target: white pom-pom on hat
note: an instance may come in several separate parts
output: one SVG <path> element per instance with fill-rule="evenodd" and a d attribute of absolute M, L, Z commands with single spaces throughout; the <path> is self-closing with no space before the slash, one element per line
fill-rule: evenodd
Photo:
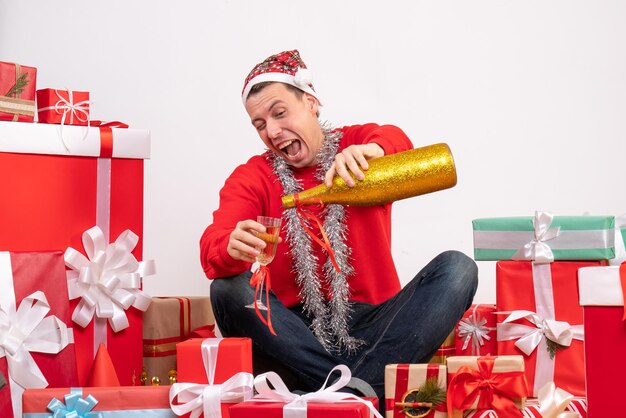
<path fill-rule="evenodd" d="M 312 87 L 313 81 L 312 72 L 305 68 L 298 68 L 294 76 L 294 82 L 296 86 L 303 90 L 308 87 Z"/>

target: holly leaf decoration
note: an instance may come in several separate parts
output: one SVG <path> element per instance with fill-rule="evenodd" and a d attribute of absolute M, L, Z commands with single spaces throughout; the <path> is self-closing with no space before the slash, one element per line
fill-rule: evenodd
<path fill-rule="evenodd" d="M 23 91 L 26 86 L 27 86 L 29 82 L 28 77 L 28 73 L 21 73 L 17 79 L 16 78 L 16 82 L 7 93 L 5 96 L 9 97 L 13 97 L 17 98 Z"/>

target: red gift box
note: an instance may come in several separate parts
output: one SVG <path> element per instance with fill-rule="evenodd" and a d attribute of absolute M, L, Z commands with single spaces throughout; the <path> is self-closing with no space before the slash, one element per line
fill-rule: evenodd
<path fill-rule="evenodd" d="M 351 402 L 345 402 L 331 403 L 311 402 L 307 403 L 306 418 L 369 418 L 372 416 L 369 407 L 363 403 L 357 401 Z M 229 411 L 231 418 L 247 418 L 251 417 L 266 418 L 283 418 L 283 409 L 285 404 L 281 402 L 246 401 L 232 406 Z M 378 398 L 363 398 L 373 404 L 374 408 L 378 408 Z"/>
<path fill-rule="evenodd" d="M 51 89 L 36 90 L 38 121 L 40 123 L 86 126 L 89 124 L 90 115 L 89 114 L 89 92 L 74 91 Z"/>
<path fill-rule="evenodd" d="M 71 414 L 77 401 L 83 403 L 86 407 L 85 415 L 81 414 L 75 416 L 92 416 L 88 413 L 107 412 L 116 413 L 118 417 L 127 416 L 122 413 L 128 410 L 128 416 L 157 416 L 161 418 L 175 418 L 176 416 L 170 409 L 168 396 L 169 386 L 125 387 L 105 387 L 36 389 L 26 390 L 23 399 L 23 418 L 37 418 L 47 413 L 45 416 L 52 416 L 51 410 L 47 407 L 50 405 L 60 411 L 58 416 L 66 416 L 66 411 Z M 89 396 L 96 398 L 92 400 Z"/>
<path fill-rule="evenodd" d="M 15 416 L 20 416 L 21 396 L 23 388 L 30 387 L 61 386 L 78 385 L 74 344 L 63 345 L 61 333 L 54 331 L 55 339 L 41 334 L 44 330 L 48 332 L 58 329 L 64 332 L 60 324 L 50 323 L 52 314 L 67 326 L 71 326 L 64 264 L 61 252 L 31 253 L 14 253 L 0 252 L 0 336 L 0 374 L 8 376 L 9 386 L 0 391 L 0 410 L 10 416 L 12 410 Z M 40 352 L 42 343 L 46 341 L 53 342 L 56 338 L 60 339 L 44 352 Z M 16 309 L 24 319 L 24 310 L 30 307 L 30 314 L 21 323 L 15 314 Z M 49 307 L 49 312 L 43 311 L 43 297 Z M 43 380 L 37 377 L 38 373 L 43 373 Z M 9 361 L 13 365 L 9 374 Z M 38 316 L 32 316 L 40 309 Z"/>
<path fill-rule="evenodd" d="M 551 381 L 564 390 L 576 396 L 585 396 L 585 384 L 583 339 L 582 330 L 583 320 L 582 309 L 578 302 L 578 290 L 577 275 L 579 267 L 598 266 L 602 262 L 579 262 L 559 261 L 548 264 L 543 264 L 526 261 L 499 261 L 496 265 L 496 305 L 499 312 L 514 312 L 506 319 L 501 317 L 497 326 L 498 354 L 520 354 L 524 356 L 529 389 L 535 397 L 542 386 Z M 557 342 L 562 347 L 557 347 L 553 341 Z M 552 347 L 551 354 L 548 343 Z"/>
<path fill-rule="evenodd" d="M 178 371 L 177 376 L 179 382 L 199 383 L 203 384 L 210 383 L 220 384 L 239 372 L 252 373 L 252 343 L 250 338 L 214 338 L 207 339 L 193 338 L 176 345 Z M 215 359 L 206 366 L 212 369 L 215 363 L 215 370 L 206 371 L 202 346 L 205 341 L 217 346 Z M 209 382 L 211 373 L 214 377 L 213 381 Z"/>
<path fill-rule="evenodd" d="M 230 408 L 230 418 L 246 418 L 251 416 L 267 418 L 282 418 L 283 416 L 309 418 L 321 418 L 330 416 L 341 418 L 369 418 L 372 414 L 379 418 L 384 418 L 378 411 L 378 398 L 360 398 L 348 393 L 342 393 L 341 389 L 351 380 L 351 373 L 348 367 L 344 365 L 338 365 L 329 372 L 328 376 L 321 389 L 315 392 L 299 395 L 290 392 L 278 374 L 274 372 L 268 372 L 257 376 L 254 381 L 255 388 L 258 394 L 252 399 L 238 404 Z M 335 372 L 340 372 L 340 377 L 327 387 Z"/>
<path fill-rule="evenodd" d="M 583 307 L 584 315 L 586 372 L 587 386 L 587 400 L 589 404 L 589 414 L 592 418 L 617 416 L 615 411 L 622 411 L 621 401 L 623 397 L 624 389 L 623 377 L 626 373 L 626 357 L 622 354 L 626 353 L 626 316 L 625 312 L 626 288 L 626 262 L 620 266 L 600 267 L 592 267 L 580 269 L 578 275 L 580 290 L 580 303 Z"/>
<path fill-rule="evenodd" d="M 143 222 L 143 158 L 149 158 L 149 131 L 132 129 L 90 128 L 71 126 L 64 127 L 65 144 L 59 139 L 56 125 L 0 122 L 0 195 L 5 196 L 0 201 L 0 248 L 12 251 L 41 251 L 48 250 L 63 251 L 70 247 L 82 250 L 82 233 L 95 225 L 101 226 L 105 233 L 115 238 L 128 228 L 140 237 L 133 251 L 135 258 L 141 261 Z M 115 364 L 120 382 L 124 385 L 133 385 L 133 375 L 138 381 L 142 366 L 142 312 L 131 307 L 127 312 L 130 327 L 118 333 L 107 332 L 108 350 Z M 80 386 L 85 384 L 95 354 L 93 329 L 74 326 Z M 79 302 L 72 303 L 72 311 Z M 107 156 L 114 158 L 96 158 Z"/>
<path fill-rule="evenodd" d="M 405 402 L 405 398 L 411 392 L 417 391 L 429 379 L 436 379 L 439 387 L 445 392 L 447 385 L 447 370 L 445 365 L 433 364 L 390 364 L 385 367 L 385 413 L 387 418 L 404 418 L 407 416 L 403 407 L 395 404 Z M 446 406 L 445 402 L 429 412 L 424 418 L 447 418 Z"/>
<path fill-rule="evenodd" d="M 4 120 L 26 122 L 33 122 L 35 111 L 35 97 L 37 68 L 25 66 L 16 63 L 0 62 L 0 120 Z"/>
<path fill-rule="evenodd" d="M 456 336 L 455 341 L 456 355 L 467 355 L 476 356 L 497 355 L 496 324 L 496 306 L 492 304 L 473 304 L 465 313 L 456 328 Z"/>
<path fill-rule="evenodd" d="M 252 345 L 250 338 L 193 338 L 176 345 L 178 370 L 178 383 L 172 385 L 170 393 L 170 401 L 172 409 L 186 417 L 191 413 L 202 412 L 205 406 L 210 409 L 216 409 L 217 405 L 211 402 L 219 402 L 223 418 L 229 418 L 229 407 L 236 403 L 252 397 L 253 391 L 252 360 Z M 214 393 L 216 396 L 208 396 L 207 393 Z"/>

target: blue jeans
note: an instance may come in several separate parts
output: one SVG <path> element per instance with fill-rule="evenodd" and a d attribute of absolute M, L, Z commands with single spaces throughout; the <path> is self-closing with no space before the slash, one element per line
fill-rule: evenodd
<path fill-rule="evenodd" d="M 309 328 L 311 322 L 302 312 L 301 305 L 288 309 L 270 292 L 272 323 L 278 336 L 273 336 L 256 315 L 254 309 L 244 308 L 254 299 L 254 288 L 249 285 L 250 272 L 229 278 L 214 280 L 211 285 L 211 301 L 218 326 L 225 337 L 251 337 L 253 344 L 253 361 L 255 374 L 271 370 L 276 371 L 286 382 L 290 390 L 316 391 L 320 388 L 332 368 L 338 364 L 345 364 L 351 369 L 352 375 L 369 383 L 378 395 L 382 411 L 384 404 L 384 369 L 387 364 L 404 363 L 426 363 L 435 353 L 471 304 L 477 287 L 477 267 L 473 260 L 458 251 L 446 251 L 436 257 L 425 267 L 396 295 L 384 302 L 376 305 L 351 301 L 352 313 L 349 325 L 350 335 L 367 342 L 351 355 L 344 353 L 330 353 L 323 348 Z"/>

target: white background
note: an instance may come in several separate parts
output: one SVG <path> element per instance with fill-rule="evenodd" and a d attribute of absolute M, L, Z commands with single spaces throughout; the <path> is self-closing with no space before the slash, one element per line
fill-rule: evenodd
<path fill-rule="evenodd" d="M 624 188 L 626 148 L 626 2 L 601 0 L 453 1 L 309 1 L 148 0 L 66 1 L 0 0 L 0 60 L 38 67 L 37 86 L 91 91 L 93 119 L 126 121 L 132 127 L 152 130 L 152 159 L 145 162 L 144 258 L 157 260 L 159 275 L 146 279 L 143 287 L 152 295 L 206 295 L 209 285 L 200 267 L 198 241 L 218 204 L 218 190 L 235 166 L 263 149 L 240 102 L 241 84 L 252 66 L 274 52 L 297 48 L 314 75 L 315 85 L 324 104 L 321 117 L 337 125 L 371 122 L 396 124 L 405 130 L 416 146 L 447 141 L 455 157 L 459 181 L 453 189 L 395 203 L 394 210 L 394 255 L 404 284 L 437 253 L 452 248 L 473 254 L 471 220 L 480 217 L 532 215 L 538 209 L 561 215 L 602 214 L 616 215 L 626 211 Z M 476 302 L 495 302 L 494 262 L 480 262 L 480 283 Z"/>

